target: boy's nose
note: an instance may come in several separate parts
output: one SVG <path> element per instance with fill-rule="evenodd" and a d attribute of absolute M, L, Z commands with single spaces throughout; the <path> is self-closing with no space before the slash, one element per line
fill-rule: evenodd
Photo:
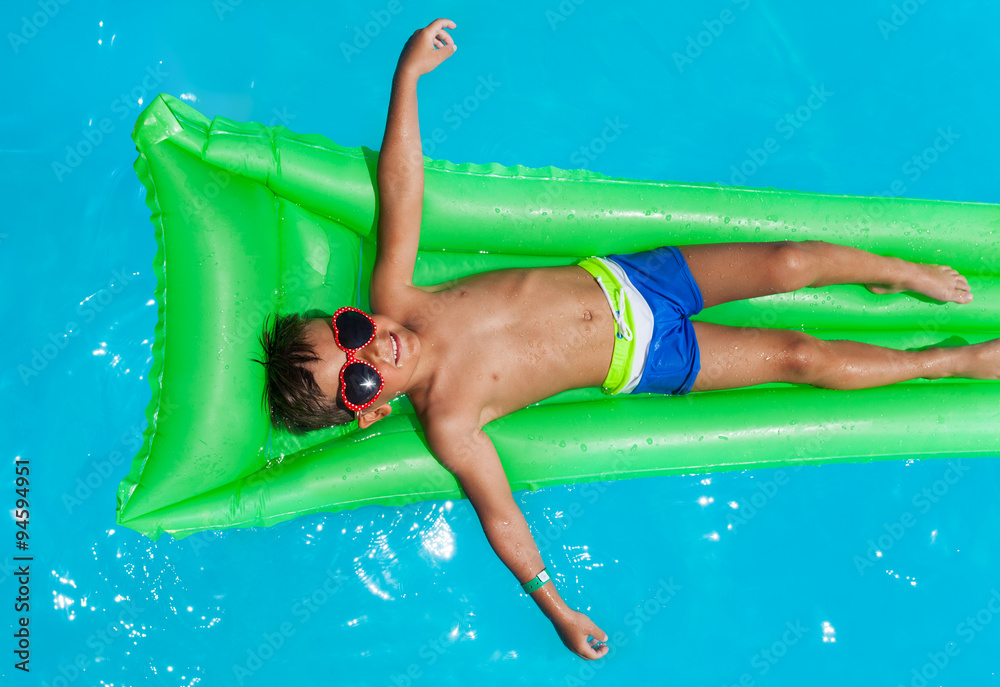
<path fill-rule="evenodd" d="M 364 360 L 378 367 L 380 365 L 393 365 L 392 346 L 389 334 L 379 331 L 371 342 L 360 351 Z"/>

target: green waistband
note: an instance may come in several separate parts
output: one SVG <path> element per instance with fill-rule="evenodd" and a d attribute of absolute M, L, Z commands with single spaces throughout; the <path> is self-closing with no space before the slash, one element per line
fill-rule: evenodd
<path fill-rule="evenodd" d="M 606 378 L 602 385 L 602 389 L 608 394 L 617 394 L 624 388 L 629 378 L 634 355 L 634 341 L 623 339 L 616 323 L 616 333 L 611 364 Z M 596 278 L 600 277 L 601 281 L 609 293 L 614 304 L 619 303 L 619 293 L 622 288 L 621 283 L 600 258 L 590 257 L 576 263 Z M 635 331 L 633 316 L 626 293 L 625 302 L 625 320 L 630 330 Z"/>

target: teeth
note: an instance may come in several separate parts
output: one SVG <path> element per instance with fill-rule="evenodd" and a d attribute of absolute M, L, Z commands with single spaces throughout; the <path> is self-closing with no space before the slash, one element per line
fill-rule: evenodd
<path fill-rule="evenodd" d="M 394 359 L 394 363 L 398 361 L 398 351 L 396 341 L 394 336 L 390 336 L 390 340 L 391 340 Z"/>

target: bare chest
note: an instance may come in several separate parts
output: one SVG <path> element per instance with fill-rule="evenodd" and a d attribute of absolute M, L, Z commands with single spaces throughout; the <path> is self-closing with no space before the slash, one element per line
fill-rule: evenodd
<path fill-rule="evenodd" d="M 482 406 L 483 423 L 568 389 L 600 385 L 607 373 L 613 348 L 614 326 L 609 306 L 600 288 L 589 274 L 577 266 L 525 270 L 505 270 L 472 276 L 435 295 L 429 306 L 438 313 L 428 313 L 425 345 L 439 346 L 446 369 L 438 370 L 438 387 L 452 398 L 461 398 L 464 403 Z"/>

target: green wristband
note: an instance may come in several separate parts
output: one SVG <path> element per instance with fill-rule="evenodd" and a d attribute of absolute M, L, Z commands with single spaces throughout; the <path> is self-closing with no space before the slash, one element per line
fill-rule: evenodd
<path fill-rule="evenodd" d="M 528 594 L 530 594 L 541 587 L 550 580 L 550 578 L 545 568 L 543 569 L 536 577 L 522 585 L 523 590 Z"/>

